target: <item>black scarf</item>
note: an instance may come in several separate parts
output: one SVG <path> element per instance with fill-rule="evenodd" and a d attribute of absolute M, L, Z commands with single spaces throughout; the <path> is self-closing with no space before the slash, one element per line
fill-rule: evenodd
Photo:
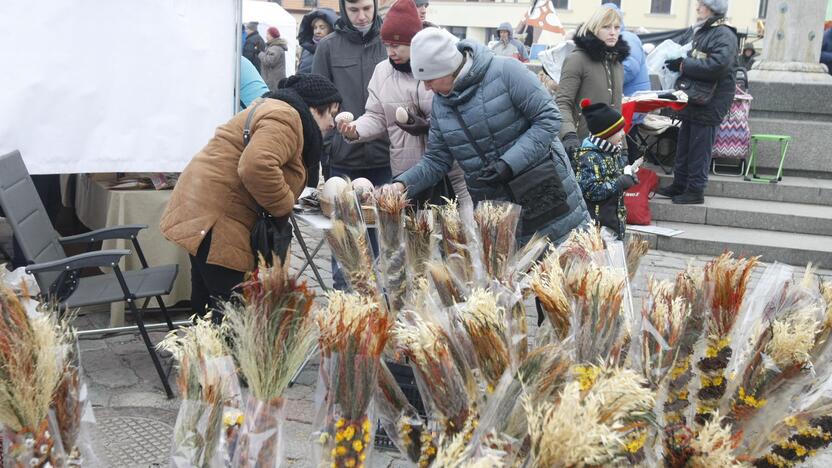
<path fill-rule="evenodd" d="M 398 71 L 404 73 L 408 74 L 412 74 L 411 63 L 410 61 L 407 62 L 403 64 L 397 64 L 390 59 L 388 59 L 393 68 Z"/>
<path fill-rule="evenodd" d="M 306 103 L 301 98 L 297 93 L 290 89 L 285 88 L 276 90 L 270 94 L 271 98 L 277 99 L 285 102 L 292 106 L 298 113 L 301 120 L 304 143 L 302 151 L 302 157 L 307 173 L 307 181 L 306 185 L 309 187 L 317 187 L 319 178 L 319 168 L 320 158 L 323 147 L 323 138 L 319 127 Z"/>

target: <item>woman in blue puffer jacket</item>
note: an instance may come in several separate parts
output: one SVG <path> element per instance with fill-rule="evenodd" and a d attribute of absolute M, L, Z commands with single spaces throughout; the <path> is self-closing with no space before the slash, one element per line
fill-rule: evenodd
<path fill-rule="evenodd" d="M 561 121 L 560 113 L 549 95 L 535 75 L 517 60 L 496 56 L 484 46 L 470 41 L 461 41 L 446 31 L 436 28 L 426 28 L 413 38 L 411 48 L 411 66 L 414 77 L 425 82 L 425 86 L 435 92 L 432 108 L 431 124 L 426 152 L 419 163 L 394 179 L 393 186 L 413 196 L 435 185 L 457 162 L 465 174 L 466 183 L 474 203 L 484 200 L 512 200 L 506 184 L 530 170 L 545 164 L 545 158 L 552 158 L 554 165 L 550 178 L 543 175 L 537 186 L 555 185 L 554 189 L 535 195 L 532 200 L 523 204 L 525 223 L 529 213 L 546 213 L 548 217 L 541 223 L 536 219 L 536 230 L 556 243 L 561 243 L 572 230 L 587 223 L 589 216 L 581 193 L 562 145 L 557 137 Z M 520 243 L 530 239 L 529 232 L 521 232 Z"/>

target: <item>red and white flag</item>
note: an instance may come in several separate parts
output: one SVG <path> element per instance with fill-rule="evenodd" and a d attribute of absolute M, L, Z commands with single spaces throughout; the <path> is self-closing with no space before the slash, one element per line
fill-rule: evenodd
<path fill-rule="evenodd" d="M 532 0 L 533 5 L 530 12 L 526 16 L 525 22 L 528 26 L 532 26 L 537 30 L 543 30 L 561 34 L 565 34 L 565 30 L 555 11 L 554 5 L 551 0 Z"/>

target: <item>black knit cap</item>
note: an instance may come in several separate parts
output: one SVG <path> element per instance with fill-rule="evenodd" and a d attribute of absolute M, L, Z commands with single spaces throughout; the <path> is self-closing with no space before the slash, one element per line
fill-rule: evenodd
<path fill-rule="evenodd" d="M 606 104 L 602 103 L 598 103 L 592 104 L 590 100 L 585 99 L 580 102 L 585 121 L 591 134 L 602 139 L 606 139 L 617 133 L 625 127 L 625 121 L 621 114 Z"/>
<path fill-rule="evenodd" d="M 310 107 L 318 107 L 342 102 L 342 98 L 334 84 L 322 75 L 301 73 L 281 80 L 278 85 L 278 89 L 290 89 L 297 93 L 306 104 Z"/>

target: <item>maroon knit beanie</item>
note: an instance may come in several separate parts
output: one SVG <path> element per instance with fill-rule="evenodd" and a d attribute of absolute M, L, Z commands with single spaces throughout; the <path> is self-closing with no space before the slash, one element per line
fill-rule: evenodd
<path fill-rule="evenodd" d="M 267 29 L 267 33 L 274 38 L 280 38 L 280 33 L 277 27 L 272 26 Z"/>
<path fill-rule="evenodd" d="M 390 9 L 384 19 L 381 31 L 381 40 L 385 43 L 410 46 L 412 38 L 422 29 L 422 22 L 415 4 L 413 0 L 397 0 Z"/>

